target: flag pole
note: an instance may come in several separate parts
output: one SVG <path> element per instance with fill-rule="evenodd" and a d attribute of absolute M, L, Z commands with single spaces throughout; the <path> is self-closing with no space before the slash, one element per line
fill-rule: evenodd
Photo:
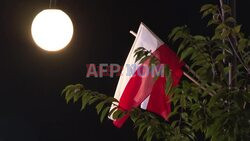
<path fill-rule="evenodd" d="M 134 31 L 130 30 L 130 34 L 131 34 L 136 37 L 137 35 Z"/>
<path fill-rule="evenodd" d="M 204 87 L 197 81 L 191 76 L 185 72 L 183 72 L 184 77 L 185 76 L 194 83 L 202 89 L 206 91 L 207 89 Z M 190 69 L 188 65 L 185 65 L 185 68 L 192 73 L 193 73 L 193 70 Z M 131 34 L 136 37 L 137 35 L 134 31 L 130 30 L 130 34 Z M 209 95 L 211 96 L 215 95 L 209 92 Z M 198 76 L 196 75 L 195 75 L 196 77 Z"/>

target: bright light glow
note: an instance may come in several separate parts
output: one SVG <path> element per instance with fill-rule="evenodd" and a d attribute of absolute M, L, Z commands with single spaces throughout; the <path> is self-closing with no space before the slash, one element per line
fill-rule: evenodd
<path fill-rule="evenodd" d="M 33 39 L 38 46 L 43 49 L 49 51 L 56 51 L 60 50 L 64 48 L 68 45 L 72 38 L 73 34 L 73 25 L 71 20 L 69 16 L 61 10 L 57 9 L 46 9 L 41 12 L 37 15 L 33 21 L 31 29 Z"/>

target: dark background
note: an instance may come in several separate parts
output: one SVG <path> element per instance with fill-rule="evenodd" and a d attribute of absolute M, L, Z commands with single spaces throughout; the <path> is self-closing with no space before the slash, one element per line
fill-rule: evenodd
<path fill-rule="evenodd" d="M 89 107 L 85 112 L 80 112 L 80 104 L 66 104 L 64 98 L 60 96 L 61 91 L 66 85 L 71 84 L 82 83 L 90 89 L 99 91 L 112 96 L 115 90 L 118 78 L 86 78 L 86 64 L 93 63 L 117 63 L 123 65 L 134 39 L 129 33 L 131 29 L 136 31 L 141 21 L 151 28 L 163 40 L 167 41 L 167 36 L 173 27 L 180 25 L 188 25 L 194 34 L 205 34 L 210 30 L 206 28 L 206 20 L 200 20 L 200 15 L 199 10 L 201 5 L 211 2 L 216 4 L 217 0 L 126 0 L 122 1 L 116 0 L 57 0 L 57 7 L 65 11 L 71 18 L 74 24 L 75 33 L 71 44 L 64 50 L 54 53 L 47 52 L 42 50 L 35 45 L 31 38 L 30 29 L 33 18 L 42 10 L 48 8 L 49 0 L 0 0 L 0 50 L 1 65 L 0 82 L 0 141 L 91 141 L 106 140 L 133 141 L 137 139 L 133 127 L 129 121 L 121 130 L 113 127 L 112 122 L 107 120 L 101 125 L 95 111 L 94 107 Z M 246 0 L 242 0 L 237 2 L 237 17 L 239 22 L 243 24 L 243 29 L 246 33 L 250 33 L 249 16 L 250 11 L 249 7 L 250 2 Z"/>

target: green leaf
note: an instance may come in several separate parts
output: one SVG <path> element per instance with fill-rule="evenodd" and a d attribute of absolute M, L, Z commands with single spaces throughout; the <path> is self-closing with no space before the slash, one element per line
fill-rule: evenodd
<path fill-rule="evenodd" d="M 236 23 L 236 20 L 232 17 L 228 17 L 225 21 L 225 22 L 230 23 Z"/>
<path fill-rule="evenodd" d="M 220 54 L 216 57 L 215 61 L 216 59 L 216 62 L 223 61 L 221 60 L 225 59 L 226 55 L 224 54 Z"/>
<path fill-rule="evenodd" d="M 200 35 L 196 35 L 192 37 L 196 40 L 200 40 L 205 41 L 206 39 L 204 36 Z"/>
<path fill-rule="evenodd" d="M 239 25 L 235 26 L 233 30 L 236 32 L 234 33 L 239 33 L 241 29 L 242 25 Z"/>
<path fill-rule="evenodd" d="M 206 4 L 202 6 L 200 10 L 200 12 L 202 12 L 209 9 L 213 8 L 215 6 L 212 4 Z"/>
<path fill-rule="evenodd" d="M 67 86 L 63 89 L 63 90 L 61 94 L 62 94 L 62 95 L 66 93 L 66 91 L 67 91 L 73 87 L 75 85 L 69 85 Z"/>
<path fill-rule="evenodd" d="M 109 112 L 108 116 L 112 116 L 112 118 L 113 118 L 112 114 L 113 116 L 114 112 L 119 108 L 116 106 L 112 108 Z"/>
<path fill-rule="evenodd" d="M 177 53 L 178 55 L 186 46 L 185 41 L 184 41 L 179 45 Z"/>
<path fill-rule="evenodd" d="M 65 98 L 67 103 L 69 103 L 70 100 L 74 97 L 74 93 L 72 93 L 69 89 L 66 93 L 66 94 Z"/>
<path fill-rule="evenodd" d="M 100 102 L 96 107 L 97 113 L 98 115 L 101 111 L 103 107 L 106 102 L 107 101 L 104 101 Z"/>
<path fill-rule="evenodd" d="M 227 13 L 231 15 L 231 7 L 229 5 L 225 4 L 223 4 L 223 8 L 225 13 Z"/>
<path fill-rule="evenodd" d="M 74 103 L 75 103 L 80 99 L 82 95 L 81 91 L 79 91 L 75 93 L 74 96 Z"/>
<path fill-rule="evenodd" d="M 142 123 L 141 126 L 140 124 L 138 129 L 137 136 L 138 140 L 140 138 L 142 134 L 145 130 L 147 127 L 146 125 Z"/>
<path fill-rule="evenodd" d="M 171 127 L 175 128 L 179 122 L 177 119 L 175 122 L 174 120 L 171 124 Z"/>
<path fill-rule="evenodd" d="M 107 115 L 110 109 L 110 107 L 106 107 L 102 112 L 100 117 L 100 121 L 103 122 L 104 119 Z"/>
<path fill-rule="evenodd" d="M 113 113 L 113 119 L 119 119 L 125 116 L 125 112 L 122 111 L 118 109 Z"/>
<path fill-rule="evenodd" d="M 169 35 L 169 39 L 172 39 L 175 34 L 180 30 L 183 28 L 181 27 L 175 27 L 171 32 Z"/>
<path fill-rule="evenodd" d="M 201 59 L 199 60 L 194 62 L 190 67 L 192 69 L 197 66 L 202 66 L 208 63 L 207 60 Z"/>
<path fill-rule="evenodd" d="M 152 127 L 148 127 L 148 129 L 144 137 L 145 140 L 146 138 L 146 141 L 151 141 L 153 136 L 153 131 Z"/>
<path fill-rule="evenodd" d="M 181 60 L 183 60 L 194 52 L 194 49 L 191 47 L 189 47 L 189 48 L 182 52 L 181 56 Z"/>
<path fill-rule="evenodd" d="M 180 103 L 183 108 L 186 108 L 187 104 L 186 106 L 186 100 L 185 96 L 181 96 Z"/>
<path fill-rule="evenodd" d="M 98 97 L 93 97 L 95 98 L 91 98 L 88 102 L 89 106 L 90 105 L 98 101 L 99 100 L 101 99 Z"/>
<path fill-rule="evenodd" d="M 139 64 L 143 64 L 144 62 L 150 58 L 150 56 L 145 56 L 141 58 L 140 57 L 140 61 Z"/>
<path fill-rule="evenodd" d="M 211 15 L 214 11 L 214 9 L 209 9 L 205 11 L 204 11 L 202 15 L 202 19 L 203 18 L 209 15 L 210 13 Z"/>
<path fill-rule="evenodd" d="M 187 121 L 188 119 L 188 114 L 184 112 L 180 114 L 182 115 L 181 116 L 183 120 Z"/>
<path fill-rule="evenodd" d="M 144 53 L 142 52 L 138 52 L 140 53 L 136 54 L 136 57 L 135 62 L 137 62 L 142 59 Z"/>
<path fill-rule="evenodd" d="M 224 29 L 228 27 L 226 24 L 222 23 L 218 25 L 215 30 L 217 31 L 220 30 Z"/>
<path fill-rule="evenodd" d="M 186 25 L 184 26 L 175 27 L 171 32 L 168 37 L 170 41 L 172 39 L 174 41 L 175 41 L 181 37 L 182 36 L 183 38 L 185 32 L 186 34 L 187 31 L 187 26 Z"/>
<path fill-rule="evenodd" d="M 221 38 L 223 39 L 229 36 L 230 32 L 229 30 L 225 29 L 224 29 L 221 34 Z"/>
<path fill-rule="evenodd" d="M 178 114 L 178 112 L 176 111 L 172 112 L 168 115 L 168 118 L 170 118 Z"/>
<path fill-rule="evenodd" d="M 243 38 L 239 40 L 238 50 L 241 52 L 243 52 L 243 51 L 248 45 L 249 40 L 244 38 Z"/>
<path fill-rule="evenodd" d="M 85 109 L 86 106 L 91 98 L 92 98 L 91 95 L 87 94 L 84 94 L 82 97 L 82 105 L 81 110 Z"/>
<path fill-rule="evenodd" d="M 212 19 L 208 21 L 207 26 L 209 26 L 216 23 L 217 22 L 213 19 Z"/>

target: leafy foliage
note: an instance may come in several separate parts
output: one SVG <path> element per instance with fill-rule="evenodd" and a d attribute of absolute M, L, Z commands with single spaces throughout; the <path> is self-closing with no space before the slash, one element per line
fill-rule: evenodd
<path fill-rule="evenodd" d="M 196 135 L 201 133 L 204 137 L 204 140 L 219 141 L 245 141 L 250 139 L 250 85 L 249 81 L 250 71 L 250 53 L 249 49 L 250 43 L 250 39 L 241 32 L 241 27 L 232 16 L 230 7 L 226 5 L 219 6 L 211 4 L 207 4 L 201 8 L 202 18 L 209 18 L 208 25 L 214 30 L 214 34 L 210 37 L 201 35 L 192 35 L 187 26 L 175 27 L 169 35 L 169 39 L 178 47 L 178 53 L 182 60 L 189 63 L 191 66 L 186 65 L 186 71 L 196 79 L 199 85 L 187 79 L 183 79 L 178 88 L 172 88 L 170 93 L 168 85 L 165 91 L 170 94 L 173 105 L 173 109 L 168 122 L 163 120 L 152 113 L 144 111 L 136 108 L 130 111 L 119 111 L 116 105 L 111 111 L 109 111 L 111 103 L 119 103 L 113 98 L 100 93 L 87 90 L 80 84 L 67 86 L 63 91 L 67 102 L 71 100 L 75 101 L 82 100 L 82 110 L 87 105 L 96 104 L 97 113 L 100 114 L 101 122 L 108 115 L 113 115 L 114 120 L 120 118 L 129 113 L 137 131 L 138 137 L 148 141 L 155 139 L 167 141 L 188 141 L 197 140 Z M 152 55 L 151 51 L 146 50 L 142 47 L 135 51 L 136 61 L 142 63 L 148 59 L 152 59 L 151 64 L 157 63 L 157 59 Z M 170 76 L 170 72 L 166 66 L 166 76 Z M 168 81 L 171 78 L 167 77 Z"/>
<path fill-rule="evenodd" d="M 110 116 L 114 119 L 118 119 L 123 117 L 124 116 L 129 113 L 131 119 L 134 123 L 137 130 L 138 135 L 138 139 L 141 138 L 147 141 L 151 141 L 154 137 L 158 139 L 167 140 L 167 139 L 176 140 L 188 140 L 192 138 L 193 140 L 194 136 L 191 132 L 189 135 L 190 129 L 187 128 L 183 129 L 179 128 L 175 128 L 175 124 L 170 124 L 160 118 L 152 113 L 145 111 L 140 110 L 142 109 L 136 108 L 135 108 L 130 111 L 122 111 L 118 109 L 117 105 L 115 105 L 113 109 L 110 110 L 110 105 L 115 104 L 113 103 L 118 103 L 118 101 L 112 97 L 109 97 L 103 94 L 94 91 L 88 90 L 85 89 L 83 85 L 79 84 L 75 84 L 77 85 L 70 85 L 65 88 L 62 93 L 64 95 L 67 102 L 71 101 L 75 102 L 79 100 L 81 101 L 82 106 L 82 110 L 87 107 L 85 106 L 95 104 L 97 113 L 98 115 L 99 113 L 101 122 L 103 121 L 105 117 Z"/>

